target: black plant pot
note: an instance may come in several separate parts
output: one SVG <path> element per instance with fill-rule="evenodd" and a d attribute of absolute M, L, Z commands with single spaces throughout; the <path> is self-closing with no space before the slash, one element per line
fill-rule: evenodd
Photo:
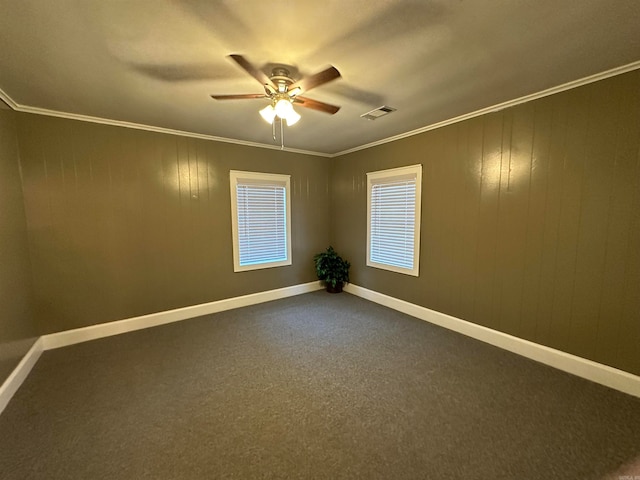
<path fill-rule="evenodd" d="M 331 284 L 327 283 L 326 286 L 326 291 L 330 293 L 341 293 L 343 289 L 343 283 L 337 283 L 335 287 L 334 288 Z"/>

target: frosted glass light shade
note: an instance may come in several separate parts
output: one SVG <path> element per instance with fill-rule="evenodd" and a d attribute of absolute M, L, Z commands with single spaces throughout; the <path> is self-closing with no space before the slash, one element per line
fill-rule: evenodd
<path fill-rule="evenodd" d="M 275 105 L 275 112 L 277 116 L 281 118 L 286 119 L 293 110 L 293 108 L 290 101 L 286 99 L 279 99 Z"/>
<path fill-rule="evenodd" d="M 259 112 L 262 117 L 267 123 L 272 124 L 276 115 L 276 112 L 272 105 L 268 105 L 268 106 L 260 110 Z"/>
<path fill-rule="evenodd" d="M 298 119 L 299 121 L 301 117 L 292 107 L 291 111 L 286 118 L 287 126 L 291 126 L 298 122 Z"/>

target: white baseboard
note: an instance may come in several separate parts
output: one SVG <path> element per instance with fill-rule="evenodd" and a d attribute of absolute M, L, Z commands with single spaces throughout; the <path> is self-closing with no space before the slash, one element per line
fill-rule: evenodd
<path fill-rule="evenodd" d="M 349 283 L 344 288 L 345 292 L 358 296 L 401 312 L 473 338 L 509 351 L 572 374 L 640 398 L 640 377 L 624 371 L 526 340 L 454 317 Z"/>
<path fill-rule="evenodd" d="M 43 351 L 43 344 L 41 338 L 38 338 L 17 366 L 5 381 L 0 386 L 0 412 L 1 414 L 15 393 L 22 384 L 39 358 Z"/>
<path fill-rule="evenodd" d="M 11 374 L 0 386 L 0 415 L 23 382 L 39 358 L 43 351 L 58 348 L 92 340 L 165 324 L 214 313 L 284 298 L 315 291 L 324 288 L 320 282 L 316 281 L 283 288 L 215 301 L 207 303 L 120 320 L 41 336 L 35 342 L 31 348 Z"/>
<path fill-rule="evenodd" d="M 165 324 L 205 315 L 293 296 L 318 290 L 324 288 L 318 281 L 298 285 L 205 303 L 156 313 L 69 330 L 45 335 L 41 337 L 44 350 L 49 350 L 87 341 Z"/>
<path fill-rule="evenodd" d="M 640 398 L 640 377 L 614 368 L 525 340 L 475 324 L 352 284 L 348 284 L 344 287 L 345 292 L 367 299 L 415 317 L 457 332 L 595 382 Z M 323 288 L 319 281 L 201 304 L 82 328 L 45 335 L 37 339 L 31 348 L 11 374 L 0 387 L 0 414 L 26 378 L 44 350 L 54 349 L 74 344 L 205 315 L 316 291 Z"/>

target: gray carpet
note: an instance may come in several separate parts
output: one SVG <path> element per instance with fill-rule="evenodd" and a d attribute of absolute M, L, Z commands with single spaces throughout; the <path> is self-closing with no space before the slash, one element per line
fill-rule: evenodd
<path fill-rule="evenodd" d="M 347 294 L 318 292 L 45 352 L 0 419 L 0 477 L 4 479 L 265 479 L 269 478 L 458 479 L 617 479 L 632 473 L 640 458 L 640 400 L 555 370 Z"/>

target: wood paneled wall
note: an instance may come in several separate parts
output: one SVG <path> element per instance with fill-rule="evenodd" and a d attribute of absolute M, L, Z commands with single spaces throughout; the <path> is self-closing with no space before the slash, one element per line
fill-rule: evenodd
<path fill-rule="evenodd" d="M 484 116 L 334 159 L 332 174 L 332 244 L 353 263 L 351 278 L 354 284 L 640 375 L 640 71 L 635 71 Z M 423 165 L 420 278 L 365 267 L 366 229 L 366 172 L 419 163 Z"/>
<path fill-rule="evenodd" d="M 32 315 L 33 293 L 32 289 L 25 214 L 19 167 L 19 156 L 16 129 L 16 113 L 0 106 L 0 386 L 34 343 L 36 335 Z"/>
<path fill-rule="evenodd" d="M 325 249 L 329 242 L 328 189 L 330 160 L 317 157 L 28 114 L 19 114 L 19 135 L 26 211 L 36 299 L 35 314 L 40 334 L 53 332 L 308 282 L 316 280 L 312 259 L 314 254 Z M 292 246 L 293 266 L 233 273 L 229 177 L 229 169 L 292 174 Z"/>
<path fill-rule="evenodd" d="M 352 281 L 361 286 L 640 375 L 640 70 L 538 100 L 332 160 L 309 156 L 7 111 L 17 124 L 23 182 L 22 193 L 16 170 L 0 179 L 14 208 L 6 218 L 19 219 L 20 194 L 24 194 L 37 331 L 42 334 L 306 282 L 315 280 L 311 257 L 331 243 L 352 262 Z M 233 274 L 228 171 L 232 169 L 292 174 L 293 197 L 293 266 Z M 366 172 L 417 163 L 423 164 L 421 274 L 416 278 L 366 267 Z M 4 117 L 0 133 L 15 143 L 3 141 L 3 169 L 17 158 L 14 128 Z M 20 273 L 30 265 L 23 249 L 26 232 L 12 224 L 14 261 L 21 262 Z M 29 275 L 17 300 L 19 316 L 28 316 Z M 19 336 L 31 335 L 27 319 Z M 3 264 L 2 281 L 11 277 Z"/>

